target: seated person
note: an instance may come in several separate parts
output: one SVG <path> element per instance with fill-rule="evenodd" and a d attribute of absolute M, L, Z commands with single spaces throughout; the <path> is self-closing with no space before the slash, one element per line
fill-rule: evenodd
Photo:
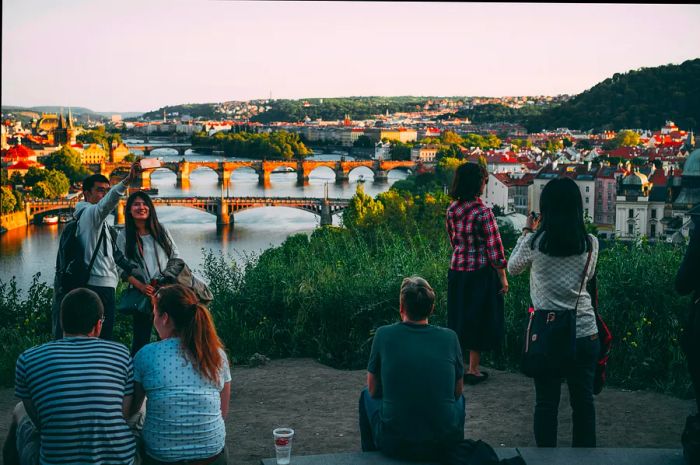
<path fill-rule="evenodd" d="M 179 284 L 161 287 L 154 295 L 153 323 L 162 341 L 146 344 L 136 355 L 134 361 L 134 411 L 138 410 L 145 396 L 147 400 L 144 425 L 141 434 L 145 449 L 144 464 L 191 463 L 213 465 L 225 465 L 227 460 L 224 448 L 226 435 L 224 420 L 228 412 L 231 376 L 228 361 L 208 310 L 200 303 L 192 290 Z"/>
<path fill-rule="evenodd" d="M 414 460 L 434 460 L 449 446 L 460 442 L 464 437 L 465 402 L 463 395 L 463 361 L 457 334 L 450 329 L 429 325 L 428 320 L 434 309 L 434 291 L 422 277 L 411 277 L 403 280 L 400 293 L 400 308 L 401 322 L 378 328 L 375 334 L 368 365 L 367 386 L 361 393 L 359 406 L 361 439 L 363 451 L 381 450 L 385 455 Z"/>
<path fill-rule="evenodd" d="M 124 417 L 130 407 L 133 389 L 133 374 L 132 361 L 128 350 L 124 345 L 99 338 L 104 320 L 103 303 L 93 290 L 78 288 L 67 293 L 60 305 L 60 320 L 63 330 L 63 338 L 28 349 L 20 355 L 16 363 L 15 393 L 22 401 L 14 410 L 11 431 L 15 433 L 16 450 L 13 459 L 24 465 L 82 464 L 133 465 L 136 448 L 135 438 Z M 6 443 L 5 454 L 10 449 Z"/>

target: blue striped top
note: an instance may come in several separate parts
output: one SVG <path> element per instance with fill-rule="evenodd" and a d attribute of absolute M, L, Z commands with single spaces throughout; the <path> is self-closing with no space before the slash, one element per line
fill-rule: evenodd
<path fill-rule="evenodd" d="M 36 408 L 41 438 L 40 461 L 42 465 L 77 464 L 129 465 L 133 463 L 136 445 L 134 437 L 123 417 L 122 408 L 124 395 L 133 395 L 133 364 L 127 348 L 121 344 L 90 337 L 69 337 L 28 349 L 18 357 L 16 368 L 15 395 L 21 399 L 30 399 Z"/>

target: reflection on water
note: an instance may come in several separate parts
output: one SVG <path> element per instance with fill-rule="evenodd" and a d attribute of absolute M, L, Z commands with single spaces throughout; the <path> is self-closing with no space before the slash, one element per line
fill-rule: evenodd
<path fill-rule="evenodd" d="M 217 228 L 215 217 L 205 212 L 181 207 L 158 207 L 158 217 L 170 230 L 184 260 L 194 269 L 202 269 L 202 249 L 212 249 L 215 253 L 222 252 L 240 263 L 248 256 L 260 253 L 269 247 L 279 245 L 291 234 L 312 232 L 320 223 L 320 218 L 311 213 L 286 207 L 269 207 L 252 209 L 236 213 L 234 226 Z M 364 184 L 365 191 L 373 196 L 388 189 L 394 181 L 405 178 L 406 174 L 400 171 L 389 172 L 389 182 L 374 184 L 371 170 L 364 168 L 353 169 L 348 183 L 336 184 L 333 170 L 320 168 L 312 172 L 307 185 L 297 186 L 295 172 L 276 172 L 271 174 L 271 183 L 269 189 L 259 185 L 257 176 L 252 169 L 238 169 L 232 174 L 230 187 L 223 191 L 223 195 L 237 196 L 300 197 L 323 197 L 324 185 L 328 185 L 330 197 L 349 198 L 354 194 L 358 184 Z M 41 280 L 52 283 L 59 236 L 64 225 L 54 225 L 33 225 L 12 230 L 0 235 L 0 281 L 7 282 L 12 276 L 16 276 L 20 288 L 26 289 L 34 273 L 41 272 Z M 159 196 L 217 196 L 222 195 L 222 188 L 217 181 L 216 173 L 205 168 L 192 172 L 189 190 L 185 191 L 177 186 L 176 175 L 166 170 L 159 170 L 152 175 L 152 187 L 159 188 Z M 335 226 L 340 223 L 337 215 L 333 219 Z M 367 182 L 358 183 L 361 174 Z M 107 220 L 113 224 L 113 216 Z"/>

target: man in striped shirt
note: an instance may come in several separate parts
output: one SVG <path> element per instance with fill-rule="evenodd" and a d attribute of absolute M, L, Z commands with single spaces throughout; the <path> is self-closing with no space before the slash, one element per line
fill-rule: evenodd
<path fill-rule="evenodd" d="M 97 464 L 112 465 L 133 465 L 136 446 L 135 439 L 125 419 L 125 414 L 129 411 L 133 390 L 133 368 L 128 349 L 124 345 L 98 338 L 104 319 L 104 310 L 99 296 L 91 290 L 81 288 L 68 292 L 61 305 L 61 319 L 65 338 L 28 349 L 19 356 L 16 366 L 15 393 L 22 401 L 15 410 L 17 454 L 21 465 Z"/>

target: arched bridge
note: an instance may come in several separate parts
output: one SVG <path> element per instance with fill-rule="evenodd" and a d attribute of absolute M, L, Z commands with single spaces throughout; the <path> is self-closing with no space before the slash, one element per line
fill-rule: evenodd
<path fill-rule="evenodd" d="M 411 161 L 392 161 L 372 160 L 350 161 L 325 161 L 309 160 L 297 161 L 293 160 L 285 161 L 261 161 L 257 160 L 243 161 L 210 162 L 202 161 L 189 161 L 184 159 L 178 162 L 163 162 L 162 168 L 174 172 L 180 185 L 188 185 L 190 174 L 200 168 L 208 168 L 216 172 L 220 183 L 225 187 L 229 185 L 231 175 L 236 169 L 247 168 L 253 169 L 257 173 L 260 184 L 269 185 L 271 172 L 281 169 L 288 169 L 297 172 L 297 179 L 300 184 L 308 181 L 310 173 L 315 169 L 321 167 L 327 167 L 335 172 L 336 182 L 348 181 L 351 170 L 361 167 L 365 167 L 373 171 L 374 181 L 387 181 L 389 171 L 396 169 L 416 170 L 421 164 Z M 91 165 L 92 170 L 108 177 L 116 170 L 128 171 L 130 165 L 126 163 L 103 163 L 96 165 Z M 141 172 L 141 187 L 150 187 L 150 181 L 153 170 Z"/>
<path fill-rule="evenodd" d="M 322 226 L 332 224 L 332 215 L 342 211 L 350 205 L 350 199 L 311 198 L 272 197 L 152 197 L 155 206 L 175 206 L 193 208 L 215 215 L 217 219 L 217 224 L 232 224 L 234 220 L 234 213 L 249 209 L 262 207 L 279 206 L 294 208 L 313 213 L 320 216 Z M 69 211 L 75 207 L 75 200 L 36 200 L 24 202 L 28 221 L 32 221 L 50 212 Z M 117 208 L 116 224 L 124 224 L 126 199 L 122 198 Z"/>
<path fill-rule="evenodd" d="M 150 156 L 152 151 L 159 149 L 172 149 L 177 151 L 179 155 L 184 156 L 187 150 L 193 148 L 191 143 L 174 143 L 170 144 L 131 144 L 127 146 L 131 150 L 136 150 L 141 151 L 144 155 L 146 157 Z"/>

